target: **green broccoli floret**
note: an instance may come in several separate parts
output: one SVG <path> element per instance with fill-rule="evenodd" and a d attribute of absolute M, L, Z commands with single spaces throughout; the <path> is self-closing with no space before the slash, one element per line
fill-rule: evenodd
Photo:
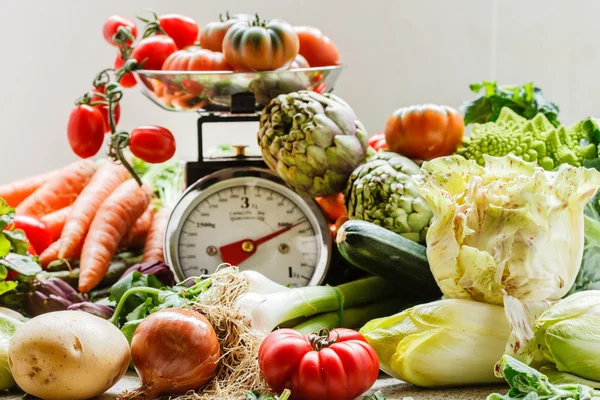
<path fill-rule="evenodd" d="M 554 127 L 544 114 L 539 114 L 531 120 L 521 117 L 509 108 L 503 108 L 496 122 L 481 124 L 474 124 L 470 135 L 456 152 L 468 159 L 476 160 L 480 165 L 484 165 L 483 154 L 495 156 L 504 156 L 510 153 L 517 155 L 527 161 L 535 161 L 546 170 L 552 170 L 565 163 L 575 166 L 582 166 L 585 160 L 598 159 L 598 142 L 595 136 L 599 130 L 595 121 L 590 119 L 579 122 L 569 127 Z"/>

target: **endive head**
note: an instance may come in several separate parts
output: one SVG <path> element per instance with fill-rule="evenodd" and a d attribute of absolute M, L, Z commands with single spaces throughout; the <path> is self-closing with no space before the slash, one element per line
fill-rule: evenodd
<path fill-rule="evenodd" d="M 407 382 L 421 386 L 454 386 L 459 385 L 496 382 L 498 378 L 494 377 L 494 365 L 502 356 L 510 330 L 503 308 L 499 306 L 465 300 L 447 299 L 416 306 L 395 315 L 370 321 L 360 331 L 377 353 L 380 361 L 380 368 L 390 375 Z"/>
<path fill-rule="evenodd" d="M 558 300 L 566 294 L 574 282 L 581 262 L 584 242 L 583 208 L 600 186 L 600 173 L 595 170 L 562 165 L 557 171 L 549 172 L 515 156 L 493 157 L 484 155 L 485 167 L 459 156 L 439 158 L 423 164 L 418 190 L 433 212 L 433 220 L 427 235 L 427 254 L 432 272 L 443 293 L 450 298 L 470 299 L 495 304 L 503 304 L 504 293 L 521 300 Z"/>
<path fill-rule="evenodd" d="M 589 380 L 600 381 L 600 334 L 600 291 L 592 290 L 574 294 L 552 306 L 540 316 L 535 325 L 535 342 L 546 360 L 555 365 L 558 371 L 567 372 Z"/>

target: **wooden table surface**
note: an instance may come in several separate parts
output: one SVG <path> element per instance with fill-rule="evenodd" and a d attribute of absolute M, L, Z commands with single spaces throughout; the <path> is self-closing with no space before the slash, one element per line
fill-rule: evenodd
<path fill-rule="evenodd" d="M 401 400 L 406 397 L 411 397 L 415 400 L 485 400 L 488 395 L 494 392 L 505 393 L 509 390 L 506 385 L 488 386 L 462 388 L 440 389 L 426 389 L 417 387 L 397 380 L 389 377 L 380 378 L 371 390 L 366 394 L 371 394 L 377 390 L 381 390 L 383 394 L 389 400 Z M 114 400 L 122 391 L 135 388 L 139 386 L 139 379 L 135 373 L 129 372 L 126 376 L 110 390 L 95 400 Z M 0 400 L 19 400 L 24 399 L 24 394 L 19 392 L 14 391 L 0 396 Z M 30 400 L 34 400 L 38 399 L 28 395 L 25 399 Z M 363 399 L 363 395 L 358 399 Z"/>

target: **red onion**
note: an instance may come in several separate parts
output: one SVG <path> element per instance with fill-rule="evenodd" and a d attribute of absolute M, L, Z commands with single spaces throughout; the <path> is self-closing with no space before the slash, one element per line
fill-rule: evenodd
<path fill-rule="evenodd" d="M 135 368 L 142 381 L 142 389 L 148 397 L 170 394 L 183 394 L 190 390 L 198 389 L 214 376 L 220 356 L 220 346 L 215 332 L 209 321 L 201 314 L 190 310 L 180 309 L 165 309 L 149 315 L 136 329 L 131 342 L 131 354 Z"/>

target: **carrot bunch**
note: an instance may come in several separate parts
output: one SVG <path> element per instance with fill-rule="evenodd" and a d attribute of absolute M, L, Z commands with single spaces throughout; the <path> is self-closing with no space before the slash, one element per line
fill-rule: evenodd
<path fill-rule="evenodd" d="M 38 257 L 43 267 L 56 260 L 80 258 L 79 291 L 86 294 L 99 284 L 106 274 L 113 256 L 121 249 L 144 248 L 144 261 L 164 261 L 163 250 L 164 234 L 171 206 L 180 195 L 183 184 L 181 164 L 175 162 L 149 167 L 145 166 L 144 185 L 140 186 L 125 167 L 110 162 L 98 163 L 88 160 L 83 160 L 71 164 L 59 170 L 31 177 L 18 182 L 0 186 L 0 196 L 16 209 L 17 215 L 26 215 L 39 218 L 51 232 L 54 242 Z"/>

